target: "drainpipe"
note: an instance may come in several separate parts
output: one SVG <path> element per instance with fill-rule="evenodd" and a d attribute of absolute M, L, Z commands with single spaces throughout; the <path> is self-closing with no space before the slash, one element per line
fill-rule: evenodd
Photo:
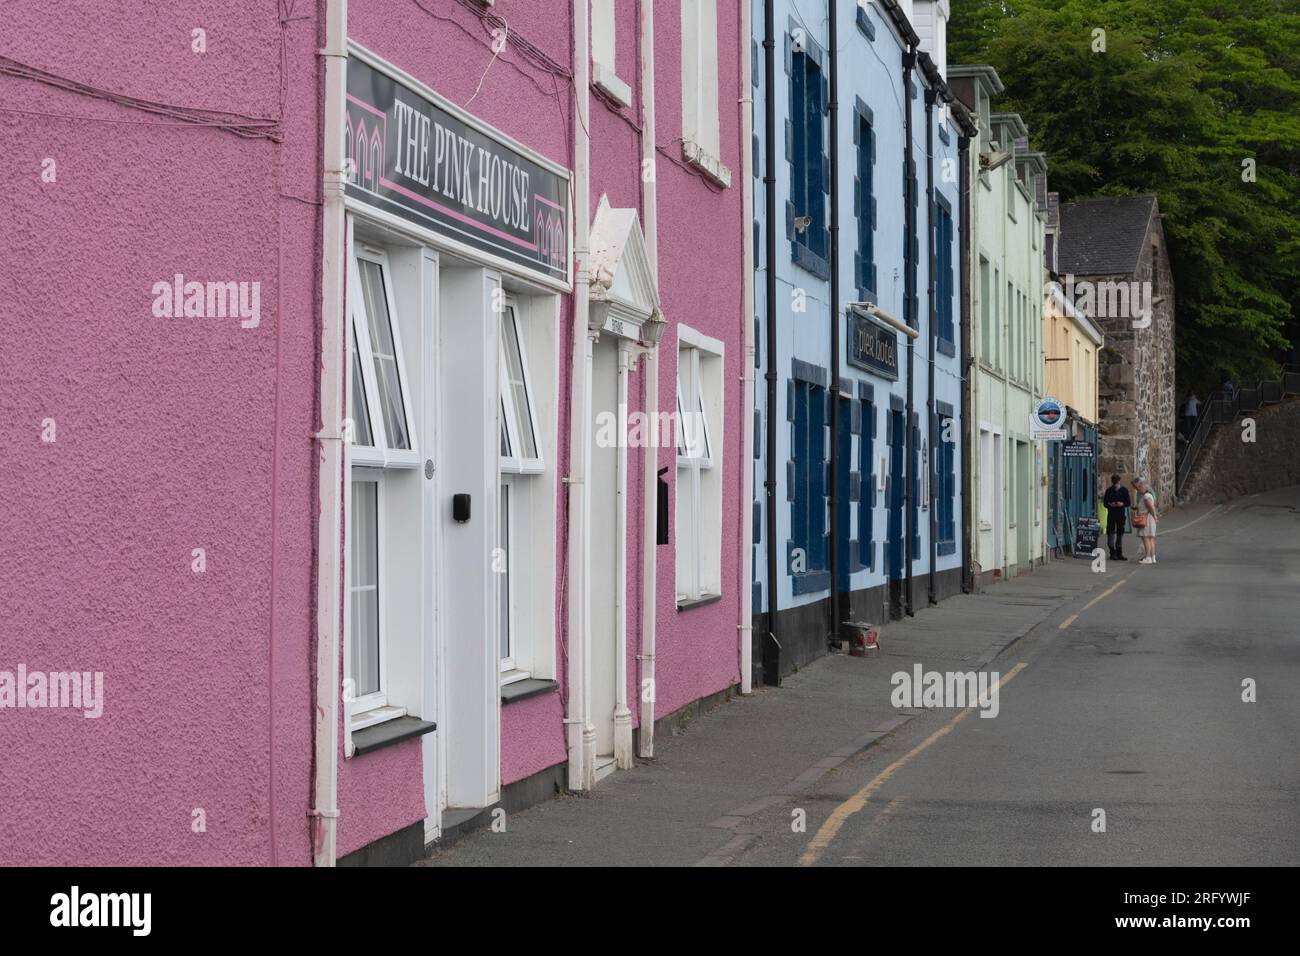
<path fill-rule="evenodd" d="M 657 593 L 658 441 L 651 441 L 644 450 L 643 472 L 642 565 L 642 630 L 641 652 L 638 658 L 640 672 L 638 754 L 645 759 L 654 757 L 654 706 Z M 642 129 L 641 139 L 643 168 L 655 169 L 656 161 L 653 4 L 646 0 L 640 4 Z M 657 250 L 657 177 L 642 175 L 643 228 L 652 281 L 658 289 Z M 657 345 L 642 356 L 646 413 L 653 422 L 659 407 L 658 349 Z"/>
<path fill-rule="evenodd" d="M 325 15 L 324 75 L 321 352 L 320 357 L 320 429 L 315 436 L 319 458 L 317 559 L 315 774 L 311 809 L 313 865 L 327 867 L 335 865 L 336 851 L 341 641 L 342 509 L 345 451 L 341 432 L 345 409 L 343 395 L 344 371 L 345 219 L 344 192 L 347 0 L 327 0 Z"/>
<path fill-rule="evenodd" d="M 627 635 L 626 616 L 627 594 L 627 491 L 628 451 L 626 441 L 619 441 L 616 451 L 615 493 L 616 497 L 615 540 L 620 543 L 616 553 L 614 597 L 616 634 L 614 647 L 619 651 L 615 655 L 614 756 L 616 768 L 629 769 L 633 766 L 631 716 L 627 698 Z M 617 350 L 617 410 L 626 410 L 628 397 L 629 349 L 621 340 Z M 625 436 L 627 432 L 624 424 L 619 431 Z"/>
<path fill-rule="evenodd" d="M 589 161 L 589 4 L 581 2 L 573 4 L 575 117 L 573 243 L 574 267 L 572 380 L 570 410 L 570 469 L 566 481 L 568 516 L 568 614 L 569 672 L 567 728 L 569 756 L 568 777 L 570 790 L 588 790 L 593 785 L 595 728 L 590 724 L 589 623 L 590 556 L 587 541 L 590 513 L 586 478 L 589 464 L 591 408 L 590 379 L 593 338 L 588 329 Z"/>
<path fill-rule="evenodd" d="M 905 315 L 909 316 L 908 324 L 914 328 L 918 325 L 917 317 L 911 313 L 917 281 L 917 269 L 916 256 L 912 254 L 911 245 L 916 228 L 914 195 L 913 112 L 911 93 L 911 77 L 916 58 L 915 47 L 903 53 L 903 101 L 905 109 L 905 179 L 904 183 L 907 269 L 905 277 Z M 907 387 L 904 426 L 905 442 L 905 488 L 904 523 L 905 585 L 905 615 L 913 617 L 913 560 L 912 545 L 915 469 L 915 453 L 912 423 L 913 416 L 914 340 L 909 336 L 907 347 Z"/>
<path fill-rule="evenodd" d="M 839 330 L 840 314 L 839 262 L 838 77 L 837 62 L 838 58 L 837 15 L 835 0 L 826 0 L 829 25 L 829 58 L 830 216 L 830 329 L 831 349 L 830 370 L 831 426 L 829 492 L 830 533 L 829 540 L 829 560 L 831 572 L 831 619 L 830 638 L 833 643 L 838 641 L 841 617 L 840 613 L 838 510 L 842 505 L 838 495 L 840 412 L 840 339 Z"/>
<path fill-rule="evenodd" d="M 927 285 L 929 336 L 929 348 L 927 408 L 929 440 L 928 483 L 929 487 L 928 504 L 930 515 L 928 593 L 928 604 L 937 604 L 936 589 L 937 538 L 938 527 L 935 481 L 937 458 L 937 433 L 935 413 L 935 369 L 937 334 L 936 283 L 936 221 L 934 186 L 934 133 L 933 110 L 937 92 L 931 87 L 925 93 L 926 119 L 928 279 Z"/>
<path fill-rule="evenodd" d="M 740 469 L 742 478 L 740 535 L 741 557 L 737 591 L 739 597 L 738 626 L 740 637 L 740 690 L 742 694 L 752 694 L 752 636 L 753 526 L 751 517 L 754 493 L 753 428 L 755 405 L 754 251 L 751 236 L 753 220 L 753 138 L 751 41 L 751 4 L 743 1 L 739 6 L 739 49 L 741 68 L 741 94 L 740 99 L 742 220 L 743 224 L 742 263 L 743 284 L 741 318 L 743 348 L 741 377 L 743 398 Z M 649 9 L 653 4 L 645 1 L 643 8 Z"/>
<path fill-rule="evenodd" d="M 764 683 L 771 686 L 780 685 L 780 650 L 778 616 L 779 590 L 777 551 L 777 480 L 776 455 L 777 445 L 776 290 L 776 209 L 775 48 L 775 25 L 774 0 L 764 0 L 764 50 L 765 142 L 764 165 L 765 203 L 765 329 L 766 335 L 765 496 L 767 586 L 767 631 L 763 645 L 763 663 Z"/>
<path fill-rule="evenodd" d="M 974 373 L 971 334 L 972 283 L 971 242 L 970 157 L 969 153 L 970 137 L 964 133 L 959 138 L 960 191 L 959 196 L 960 218 L 961 299 L 960 306 L 961 328 L 961 358 L 960 367 L 962 378 L 961 404 L 962 422 L 962 553 L 963 557 L 962 584 L 963 593 L 971 593 L 974 589 L 973 548 L 972 542 L 973 506 L 971 499 L 973 485 L 971 481 L 973 453 L 972 393 Z"/>

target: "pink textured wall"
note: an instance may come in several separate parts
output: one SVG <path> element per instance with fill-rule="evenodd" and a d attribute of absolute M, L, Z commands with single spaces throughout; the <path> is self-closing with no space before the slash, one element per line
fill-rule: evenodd
<path fill-rule="evenodd" d="M 750 504 L 740 500 L 742 469 L 753 466 L 741 456 L 741 433 L 753 423 L 743 422 L 742 361 L 744 324 L 753 319 L 743 315 L 743 244 L 751 241 L 750 225 L 743 220 L 741 189 L 739 14 L 737 3 L 719 3 L 718 58 L 721 160 L 733 173 L 730 189 L 710 188 L 697 173 L 686 171 L 662 154 L 681 159 L 680 4 L 656 4 L 656 140 L 662 149 L 658 166 L 659 261 L 661 305 L 670 323 L 663 342 L 677 342 L 670 324 L 680 322 L 724 342 L 725 432 L 722 515 L 723 535 L 721 570 L 723 601 L 682 612 L 676 611 L 674 589 L 675 565 L 672 547 L 658 548 L 657 671 L 657 718 L 739 681 L 739 602 L 749 601 L 749 584 L 738 582 L 742 522 L 749 520 Z M 676 375 L 676 350 L 663 348 L 661 396 L 671 395 Z M 662 449 L 658 467 L 673 466 L 676 456 L 672 449 Z"/>
<path fill-rule="evenodd" d="M 5 476 L 0 483 L 0 580 L 5 582 L 0 627 L 0 670 L 103 670 L 106 701 L 100 720 L 58 710 L 0 710 L 0 863 L 308 864 L 312 750 L 316 418 L 321 156 L 318 4 L 299 1 L 285 24 L 264 0 L 193 3 L 163 11 L 123 2 L 18 0 L 6 6 L 0 56 L 107 91 L 264 121 L 278 141 L 146 112 L 26 79 L 0 75 L 0 166 L 11 216 L 8 243 L 0 251 L 0 313 L 20 321 L 0 360 Z M 660 284 L 665 314 L 727 343 L 723 602 L 678 615 L 673 604 L 673 547 L 658 547 L 658 716 L 737 681 L 738 533 L 749 509 L 739 500 L 741 420 L 741 223 L 736 22 L 722 23 L 719 47 L 723 156 L 736 184 L 716 191 L 680 161 L 680 28 L 677 4 L 656 7 Z M 492 10 L 557 66 L 551 72 L 508 47 L 493 64 L 488 29 L 461 3 L 351 1 L 350 37 L 565 168 L 573 168 L 570 5 L 500 0 Z M 420 745 L 415 741 L 339 764 L 339 855 L 424 818 Z M 614 205 L 640 208 L 639 9 L 626 0 L 618 5 L 618 73 L 633 88 L 634 106 L 620 110 L 593 96 L 591 210 L 604 193 Z M 502 714 L 502 779 L 510 783 L 566 759 L 562 694 L 512 704 Z M 188 279 L 260 282 L 260 324 L 246 330 L 233 318 L 156 318 L 151 287 L 179 272 Z M 629 456 L 628 697 L 639 699 L 642 457 Z M 560 473 L 568 470 L 570 333 L 565 331 L 561 368 Z M 676 337 L 670 328 L 659 370 L 661 400 L 673 394 Z M 642 408 L 643 374 L 630 381 L 631 408 Z M 193 548 L 206 548 L 206 573 L 191 572 Z M 206 30 L 207 53 L 191 52 L 194 28 Z M 195 808 L 205 811 L 207 833 L 190 831 Z M 40 179 L 46 157 L 57 162 L 55 183 Z M 56 421 L 57 441 L 40 441 L 46 418 Z M 568 619 L 562 593 L 555 605 L 561 633 Z"/>
<path fill-rule="evenodd" d="M 0 480 L 1 669 L 103 671 L 106 702 L 99 720 L 66 710 L 0 709 L 0 864 L 305 864 L 311 862 L 306 813 L 311 760 L 310 649 L 317 266 L 318 113 L 315 5 L 301 4 L 303 18 L 281 26 L 273 3 L 245 0 L 158 6 L 99 0 L 18 0 L 5 6 L 0 56 L 96 87 L 161 102 L 269 118 L 283 141 L 244 137 L 10 76 L 0 76 L 0 157 L 8 240 L 0 249 L 0 310 L 14 330 L 0 362 L 4 478 Z M 260 282 L 260 325 L 245 329 L 233 318 L 156 318 L 151 287 L 179 272 L 192 279 Z M 206 573 L 191 572 L 193 548 L 206 548 Z M 193 28 L 207 31 L 207 53 L 191 51 Z M 56 442 L 41 442 L 42 420 L 56 420 Z M 206 833 L 191 832 L 192 810 L 206 813 Z M 45 158 L 56 161 L 54 183 L 40 178 Z"/>

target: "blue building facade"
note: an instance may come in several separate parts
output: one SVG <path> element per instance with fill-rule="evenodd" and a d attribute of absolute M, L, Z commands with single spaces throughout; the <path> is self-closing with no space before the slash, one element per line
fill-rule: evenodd
<path fill-rule="evenodd" d="M 845 622 L 883 623 L 960 590 L 962 583 L 962 171 L 961 138 L 974 127 L 943 81 L 947 3 L 880 0 L 771 0 L 753 5 L 754 45 L 756 384 L 754 542 L 755 663 L 770 684 L 849 635 Z"/>

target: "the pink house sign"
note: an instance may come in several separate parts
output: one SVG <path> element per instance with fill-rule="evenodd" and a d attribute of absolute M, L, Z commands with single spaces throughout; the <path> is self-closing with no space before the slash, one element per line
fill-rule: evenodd
<path fill-rule="evenodd" d="M 429 91 L 417 92 L 412 86 L 380 69 L 355 52 L 348 59 L 346 125 L 349 172 L 346 195 L 541 275 L 568 284 L 569 179 L 566 171 L 545 163 L 504 136 L 488 128 Z"/>

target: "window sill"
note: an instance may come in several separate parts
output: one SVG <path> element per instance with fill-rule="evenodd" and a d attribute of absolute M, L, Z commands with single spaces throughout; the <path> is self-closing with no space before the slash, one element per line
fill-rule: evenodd
<path fill-rule="evenodd" d="M 557 680 L 547 679 L 525 678 L 502 685 L 500 689 L 501 704 L 505 705 L 558 691 L 559 686 Z"/>
<path fill-rule="evenodd" d="M 682 153 L 685 160 L 706 175 L 709 179 L 725 188 L 730 188 L 732 176 L 730 169 L 722 163 L 720 159 L 711 155 L 698 144 L 690 140 L 683 139 L 682 144 Z"/>
<path fill-rule="evenodd" d="M 593 63 L 593 83 L 603 94 L 622 107 L 627 107 L 631 105 L 632 97 L 630 86 L 618 77 L 612 69 L 600 63 Z"/>
<path fill-rule="evenodd" d="M 407 712 L 405 708 L 390 706 L 380 706 L 355 714 L 351 718 L 350 729 L 354 732 L 385 722 L 405 716 Z"/>
<path fill-rule="evenodd" d="M 436 724 L 410 715 L 404 715 L 351 732 L 354 756 L 377 750 L 425 735 L 436 730 Z"/>
<path fill-rule="evenodd" d="M 679 613 L 719 602 L 722 598 L 722 594 L 708 595 L 707 594 L 695 599 L 678 600 L 676 604 L 676 609 Z"/>

